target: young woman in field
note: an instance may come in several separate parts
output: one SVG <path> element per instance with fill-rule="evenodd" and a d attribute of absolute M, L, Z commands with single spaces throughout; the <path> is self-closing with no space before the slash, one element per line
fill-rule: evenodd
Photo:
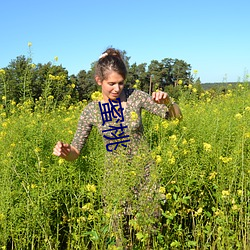
<path fill-rule="evenodd" d="M 97 84 L 101 86 L 102 90 L 103 99 L 100 103 L 109 103 L 109 100 L 116 100 L 116 98 L 120 98 L 121 104 L 123 110 L 124 120 L 123 125 L 128 127 L 123 129 L 130 138 L 130 140 L 127 144 L 126 150 L 131 153 L 131 150 L 136 148 L 143 136 L 143 129 L 141 115 L 141 109 L 143 108 L 154 114 L 166 119 L 175 118 L 181 118 L 182 115 L 179 106 L 171 101 L 171 99 L 167 93 L 161 91 L 153 92 L 151 97 L 146 93 L 139 90 L 124 88 L 127 74 L 127 70 L 120 51 L 110 48 L 101 55 L 96 65 L 95 79 Z M 60 142 L 62 141 L 57 142 L 53 152 L 54 155 L 64 158 L 65 160 L 72 161 L 78 158 L 80 152 L 86 141 L 93 125 L 98 127 L 97 128 L 103 136 L 103 130 L 109 129 L 112 124 L 117 125 L 116 119 L 103 125 L 102 116 L 100 110 L 100 106 L 97 101 L 93 101 L 87 105 L 87 107 L 82 111 L 75 136 L 71 144 Z M 109 143 L 114 143 L 113 139 L 111 140 L 105 138 L 106 145 Z M 118 147 L 122 147 L 120 144 Z"/>
<path fill-rule="evenodd" d="M 54 148 L 53 154 L 69 161 L 77 159 L 90 133 L 92 126 L 96 126 L 101 135 L 103 136 L 107 151 L 103 187 L 102 185 L 105 206 L 114 199 L 114 192 L 117 188 L 110 189 L 112 172 L 114 174 L 114 178 L 118 187 L 121 189 L 124 182 L 128 179 L 128 175 L 133 172 L 136 167 L 141 169 L 136 172 L 134 178 L 137 179 L 129 188 L 135 196 L 130 196 L 130 203 L 133 203 L 133 197 L 139 200 L 140 193 L 144 193 L 144 198 L 143 202 L 137 204 L 137 208 L 150 201 L 152 204 L 153 196 L 154 184 L 148 186 L 152 162 L 148 162 L 149 151 L 144 142 L 141 110 L 144 109 L 165 119 L 178 118 L 182 116 L 179 106 L 173 102 L 167 93 L 161 91 L 157 92 L 153 92 L 151 96 L 144 92 L 139 90 L 125 88 L 125 83 L 127 71 L 121 52 L 113 48 L 108 48 L 100 57 L 96 64 L 95 77 L 97 84 L 101 86 L 102 92 L 102 100 L 90 102 L 84 109 L 81 114 L 75 135 L 71 144 L 58 141 Z M 121 177 L 120 182 L 118 176 L 120 176 L 123 168 L 128 168 L 132 165 L 133 157 L 140 155 L 142 156 L 129 173 L 124 170 L 127 174 Z M 131 205 L 125 197 L 119 198 L 127 210 Z M 115 159 L 124 160 L 120 167 L 115 168 Z M 125 191 L 121 191 L 117 196 L 124 196 Z M 114 221 L 114 228 L 118 228 L 117 223 Z M 139 209 L 130 209 L 134 212 Z M 154 209 L 151 205 L 150 210 Z M 117 218 L 121 216 L 117 215 Z"/>

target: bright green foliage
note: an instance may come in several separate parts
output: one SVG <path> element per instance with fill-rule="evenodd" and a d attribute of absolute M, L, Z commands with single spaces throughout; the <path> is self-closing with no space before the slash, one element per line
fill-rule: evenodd
<path fill-rule="evenodd" d="M 180 90 L 178 102 L 183 112 L 183 121 L 167 121 L 143 111 L 145 134 L 151 149 L 151 155 L 137 155 L 132 164 L 127 164 L 122 156 L 110 166 L 117 174 L 112 173 L 105 188 L 103 181 L 105 148 L 102 143 L 102 138 L 94 128 L 79 159 L 73 163 L 64 161 L 52 155 L 53 147 L 58 140 L 70 142 L 75 131 L 80 114 L 87 102 L 81 102 L 72 106 L 66 98 L 57 108 L 52 95 L 35 102 L 28 100 L 18 105 L 13 101 L 8 102 L 8 115 L 2 104 L 0 108 L 0 163 L 0 249 L 123 249 L 115 246 L 117 239 L 138 249 L 247 249 L 250 241 L 249 207 L 250 186 L 250 89 L 248 84 L 238 84 L 235 89 L 229 85 L 227 90 L 218 94 L 208 91 L 193 92 L 194 85 L 189 86 L 189 92 Z M 144 163 L 151 156 L 155 161 L 152 176 L 153 180 L 159 180 L 159 191 L 162 196 L 159 224 L 141 212 L 130 218 L 128 235 L 124 236 L 120 202 L 124 198 L 132 200 L 127 188 L 135 185 L 135 178 L 139 176 Z M 109 192 L 108 200 L 112 208 L 105 206 L 102 196 L 104 188 Z"/>

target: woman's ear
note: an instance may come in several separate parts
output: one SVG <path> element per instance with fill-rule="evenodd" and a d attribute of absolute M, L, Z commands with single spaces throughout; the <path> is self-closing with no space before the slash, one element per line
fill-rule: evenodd
<path fill-rule="evenodd" d="M 101 86 L 102 84 L 102 82 L 100 78 L 101 77 L 95 76 L 95 80 L 98 85 Z"/>

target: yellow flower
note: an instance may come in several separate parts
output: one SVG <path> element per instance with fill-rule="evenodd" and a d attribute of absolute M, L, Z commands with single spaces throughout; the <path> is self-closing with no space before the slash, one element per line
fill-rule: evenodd
<path fill-rule="evenodd" d="M 195 213 L 194 215 L 197 216 L 201 215 L 203 210 L 203 208 L 201 206 Z"/>
<path fill-rule="evenodd" d="M 239 210 L 239 206 L 236 204 L 235 204 L 232 206 L 232 210 L 236 211 Z"/>
<path fill-rule="evenodd" d="M 250 111 L 250 107 L 248 105 L 245 109 L 246 111 Z"/>
<path fill-rule="evenodd" d="M 32 45 L 32 43 L 30 42 L 28 42 L 28 47 L 31 47 Z"/>
<path fill-rule="evenodd" d="M 56 77 L 51 74 L 49 74 L 49 80 L 55 80 Z"/>
<path fill-rule="evenodd" d="M 193 93 L 197 93 L 197 89 L 195 88 L 193 88 L 192 91 Z"/>
<path fill-rule="evenodd" d="M 188 88 L 191 89 L 192 89 L 193 85 L 192 87 L 192 84 L 188 84 Z"/>
<path fill-rule="evenodd" d="M 241 190 L 237 190 L 237 193 L 240 197 L 243 193 L 243 191 Z"/>
<path fill-rule="evenodd" d="M 159 193 L 163 193 L 162 194 L 166 193 L 166 191 L 165 187 L 161 186 L 159 189 Z"/>
<path fill-rule="evenodd" d="M 223 215 L 223 211 L 222 211 L 218 209 L 214 212 L 215 216 Z"/>
<path fill-rule="evenodd" d="M 58 56 L 55 56 L 54 59 L 54 61 L 58 61 Z"/>
<path fill-rule="evenodd" d="M 0 221 L 5 219 L 5 215 L 1 213 L 0 216 Z"/>
<path fill-rule="evenodd" d="M 134 176 L 136 176 L 137 175 L 135 171 L 130 171 L 130 174 Z"/>
<path fill-rule="evenodd" d="M 195 143 L 195 139 L 194 138 L 190 138 L 189 141 L 190 145 L 191 144 Z"/>
<path fill-rule="evenodd" d="M 155 160 L 157 164 L 161 163 L 162 161 L 162 159 L 160 155 L 156 155 L 156 159 Z"/>
<path fill-rule="evenodd" d="M 203 145 L 204 150 L 208 152 L 211 152 L 212 148 L 211 144 L 207 143 L 204 142 Z"/>
<path fill-rule="evenodd" d="M 42 150 L 38 147 L 37 147 L 33 150 L 37 153 L 41 151 Z"/>
<path fill-rule="evenodd" d="M 175 162 L 176 161 L 174 156 L 173 156 L 169 159 L 168 160 L 168 161 L 172 166 Z"/>
<path fill-rule="evenodd" d="M 223 190 L 222 193 L 222 197 L 224 197 L 224 198 L 230 195 L 230 191 L 228 190 Z"/>
<path fill-rule="evenodd" d="M 217 172 L 211 172 L 208 178 L 210 180 L 215 178 L 217 174 Z"/>
<path fill-rule="evenodd" d="M 91 99 L 94 101 L 101 101 L 103 98 L 103 96 L 101 92 L 97 91 L 93 92 L 91 95 Z"/>
<path fill-rule="evenodd" d="M 6 96 L 2 96 L 2 100 L 6 100 Z"/>
<path fill-rule="evenodd" d="M 94 193 L 96 192 L 96 186 L 91 184 L 87 184 L 86 188 L 87 190 L 88 191 Z"/>
<path fill-rule="evenodd" d="M 181 85 L 182 85 L 183 81 L 182 80 L 178 80 L 178 84 Z"/>
<path fill-rule="evenodd" d="M 73 89 L 75 88 L 75 84 L 73 82 L 71 85 L 72 90 Z"/>
<path fill-rule="evenodd" d="M 169 136 L 169 139 L 173 141 L 176 141 L 177 140 L 177 136 L 176 135 L 173 135 Z"/>
<path fill-rule="evenodd" d="M 159 124 L 155 124 L 154 129 L 156 131 L 160 130 L 159 129 Z"/>
<path fill-rule="evenodd" d="M 61 157 L 58 161 L 59 165 L 63 164 L 65 160 L 62 158 Z"/>
<path fill-rule="evenodd" d="M 239 113 L 238 112 L 235 116 L 235 117 L 237 120 L 241 120 L 242 119 L 242 115 Z"/>
<path fill-rule="evenodd" d="M 138 118 L 138 114 L 136 112 L 132 111 L 130 114 L 131 118 L 132 121 L 136 121 Z"/>
<path fill-rule="evenodd" d="M 168 126 L 168 123 L 165 119 L 163 122 L 162 120 L 162 126 L 165 130 Z"/>
<path fill-rule="evenodd" d="M 196 74 L 198 73 L 198 70 L 194 69 L 196 70 L 193 70 L 193 73 Z"/>
<path fill-rule="evenodd" d="M 8 125 L 8 123 L 7 122 L 3 122 L 2 125 L 3 127 L 7 127 Z"/>
<path fill-rule="evenodd" d="M 48 100 L 53 100 L 54 98 L 54 96 L 50 95 L 48 96 Z"/>
<path fill-rule="evenodd" d="M 137 79 L 135 80 L 136 84 L 140 83 L 140 81 L 141 80 Z"/>
<path fill-rule="evenodd" d="M 4 69 L 0 69 L 0 75 L 5 75 L 5 70 Z"/>
<path fill-rule="evenodd" d="M 233 160 L 232 159 L 231 157 L 226 157 L 220 156 L 219 158 L 223 163 L 227 163 Z"/>
<path fill-rule="evenodd" d="M 92 203 L 87 203 L 80 209 L 83 209 L 81 210 L 85 212 L 86 211 L 90 211 L 93 207 Z"/>
<path fill-rule="evenodd" d="M 137 84 L 134 84 L 133 87 L 135 89 L 137 89 Z"/>
<path fill-rule="evenodd" d="M 187 144 L 187 140 L 184 138 L 182 142 L 183 145 L 186 145 Z"/>
<path fill-rule="evenodd" d="M 167 193 L 166 196 L 167 201 L 168 200 L 172 198 L 172 194 L 171 193 Z"/>

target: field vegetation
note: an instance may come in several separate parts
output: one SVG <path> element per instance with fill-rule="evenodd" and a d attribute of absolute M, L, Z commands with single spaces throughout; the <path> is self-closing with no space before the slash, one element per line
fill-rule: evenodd
<path fill-rule="evenodd" d="M 93 129 L 79 159 L 74 162 L 67 162 L 52 155 L 53 147 L 58 140 L 70 142 L 73 137 L 81 111 L 87 104 L 86 100 L 72 101 L 72 93 L 76 90 L 72 82 L 65 95 L 60 96 L 60 92 L 51 93 L 53 81 L 64 81 L 63 77 L 54 80 L 55 75 L 47 75 L 40 98 L 32 98 L 25 89 L 28 85 L 22 84 L 22 95 L 18 101 L 8 97 L 8 82 L 6 76 L 6 72 L 3 68 L 0 72 L 1 85 L 0 126 L 0 249 L 122 249 L 115 245 L 118 234 L 123 236 L 122 240 L 132 249 L 249 249 L 250 241 L 250 90 L 249 80 L 233 85 L 228 84 L 223 90 L 210 89 L 204 90 L 201 85 L 195 82 L 185 84 L 179 79 L 177 86 L 166 86 L 165 90 L 175 97 L 183 113 L 183 120 L 167 121 L 143 111 L 145 135 L 151 150 L 151 156 L 140 154 L 136 156 L 132 165 L 128 166 L 122 156 L 114 161 L 112 166 L 114 173 L 108 184 L 103 181 L 105 148 L 100 135 Z M 138 213 L 130 219 L 128 232 L 125 238 L 123 224 L 116 226 L 114 231 L 113 221 L 120 213 L 120 201 L 129 196 L 128 191 L 134 184 L 134 178 L 139 175 L 145 161 L 149 157 L 155 160 L 153 178 L 160 180 L 158 191 L 162 196 L 159 222 L 157 224 L 145 215 Z M 112 209 L 106 209 L 103 203 L 102 194 L 104 186 L 108 190 Z M 140 80 L 133 82 L 139 87 Z M 96 96 L 95 91 L 92 98 Z"/>

